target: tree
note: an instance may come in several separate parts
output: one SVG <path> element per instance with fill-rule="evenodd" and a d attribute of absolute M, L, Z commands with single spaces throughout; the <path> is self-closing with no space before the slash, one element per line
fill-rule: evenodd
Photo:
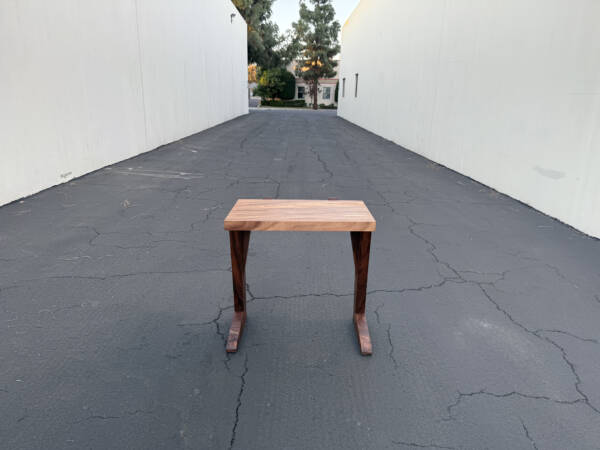
<path fill-rule="evenodd" d="M 233 0 L 234 4 L 247 23 L 248 59 L 249 64 L 255 63 L 264 68 L 271 68 L 281 66 L 281 58 L 276 49 L 281 41 L 278 26 L 273 22 L 269 20 L 272 13 L 271 8 L 274 0 Z"/>
<path fill-rule="evenodd" d="M 283 67 L 287 67 L 291 63 L 298 58 L 302 49 L 297 35 L 294 29 L 289 29 L 282 37 L 279 45 L 277 51 L 281 59 L 282 65 Z"/>
<path fill-rule="evenodd" d="M 334 76 L 337 62 L 332 59 L 340 52 L 340 47 L 337 41 L 340 25 L 335 19 L 335 11 L 330 0 L 300 0 L 300 19 L 292 25 L 299 44 L 302 49 L 296 69 L 296 74 L 305 80 L 309 86 L 309 92 L 313 99 L 313 109 L 318 109 L 317 98 L 319 78 L 328 78 Z M 312 10 L 306 5 L 309 1 L 312 5 Z"/>
<path fill-rule="evenodd" d="M 282 67 L 281 72 L 281 78 L 284 83 L 284 87 L 283 88 L 279 95 L 280 98 L 284 100 L 290 100 L 294 99 L 295 95 L 296 87 L 296 79 L 294 75 L 286 69 Z"/>
<path fill-rule="evenodd" d="M 255 83 L 258 81 L 257 72 L 257 65 L 255 64 L 249 64 L 248 67 L 248 83 Z"/>
<path fill-rule="evenodd" d="M 267 69 L 262 71 L 260 77 L 258 81 L 258 85 L 254 92 L 254 94 L 259 96 L 263 99 L 272 99 L 276 98 L 284 87 L 284 83 L 281 79 L 279 75 L 279 69 Z"/>
<path fill-rule="evenodd" d="M 274 99 L 279 98 L 285 100 L 293 99 L 295 95 L 295 76 L 284 68 L 274 68 L 262 71 L 258 81 L 258 85 L 254 92 L 257 95 L 264 99 Z"/>
<path fill-rule="evenodd" d="M 338 103 L 339 85 L 339 79 L 336 84 L 334 98 L 335 103 Z"/>

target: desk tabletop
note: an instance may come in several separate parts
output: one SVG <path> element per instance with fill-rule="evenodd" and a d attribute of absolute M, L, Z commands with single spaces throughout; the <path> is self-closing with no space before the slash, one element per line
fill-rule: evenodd
<path fill-rule="evenodd" d="M 345 200 L 298 200 L 276 199 L 239 199 L 224 220 L 224 229 L 232 231 L 374 231 L 377 223 L 363 201 Z"/>

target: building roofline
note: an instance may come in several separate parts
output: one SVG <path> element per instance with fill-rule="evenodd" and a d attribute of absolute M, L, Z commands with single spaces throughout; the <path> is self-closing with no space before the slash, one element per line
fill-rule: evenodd
<path fill-rule="evenodd" d="M 342 31 L 349 23 L 353 18 L 357 11 L 361 6 L 364 0 L 359 0 L 359 2 L 357 5 L 350 14 L 344 23 L 342 27 Z"/>

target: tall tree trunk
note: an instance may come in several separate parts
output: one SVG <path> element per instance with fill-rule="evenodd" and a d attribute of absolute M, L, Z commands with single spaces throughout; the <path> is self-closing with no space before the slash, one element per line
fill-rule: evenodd
<path fill-rule="evenodd" d="M 318 80 L 314 80 L 313 83 L 313 87 L 312 91 L 313 97 L 313 109 L 316 110 L 318 109 L 318 84 Z"/>

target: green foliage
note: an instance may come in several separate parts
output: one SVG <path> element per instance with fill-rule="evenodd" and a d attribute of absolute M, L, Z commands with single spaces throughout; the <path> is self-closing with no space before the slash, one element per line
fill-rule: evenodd
<path fill-rule="evenodd" d="M 297 107 L 302 108 L 306 107 L 306 103 L 303 99 L 301 100 L 265 100 L 261 101 L 261 106 L 284 107 Z"/>
<path fill-rule="evenodd" d="M 272 12 L 271 9 L 274 0 L 233 0 L 234 4 L 247 23 L 248 59 L 248 64 L 255 63 L 264 68 L 268 68 L 279 67 L 282 62 L 281 57 L 276 50 L 282 39 L 279 33 L 278 26 L 270 20 Z"/>
<path fill-rule="evenodd" d="M 281 77 L 284 83 L 284 86 L 279 96 L 282 100 L 289 100 L 294 99 L 295 95 L 296 87 L 296 78 L 292 73 L 285 69 L 281 69 Z"/>
<path fill-rule="evenodd" d="M 260 96 L 263 99 L 271 99 L 280 98 L 286 100 L 293 99 L 295 94 L 295 76 L 283 68 L 274 68 L 272 69 L 262 70 L 258 81 L 258 85 L 253 94 Z"/>
<path fill-rule="evenodd" d="M 299 57 L 302 47 L 295 30 L 291 30 L 287 30 L 286 34 L 282 38 L 278 51 L 279 55 L 280 55 L 283 66 L 287 66 Z"/>
<path fill-rule="evenodd" d="M 305 80 L 310 87 L 310 93 L 313 98 L 313 108 L 317 108 L 316 100 L 319 78 L 330 78 L 334 76 L 337 62 L 332 59 L 340 52 L 340 47 L 337 41 L 340 25 L 335 19 L 335 11 L 330 0 L 300 0 L 300 20 L 293 25 L 297 42 L 296 46 L 302 49 L 299 56 L 295 74 Z M 312 10 L 306 5 L 310 2 Z"/>
<path fill-rule="evenodd" d="M 337 104 L 338 103 L 339 85 L 339 79 L 338 82 L 336 84 L 334 96 L 334 100 Z"/>
<path fill-rule="evenodd" d="M 260 96 L 263 99 L 273 99 L 279 96 L 285 85 L 285 84 L 280 75 L 281 70 L 277 68 L 273 69 L 262 70 L 258 81 L 258 85 L 253 94 Z"/>
<path fill-rule="evenodd" d="M 337 106 L 334 104 L 328 104 L 330 105 L 323 104 L 319 104 L 319 109 L 337 109 Z"/>

